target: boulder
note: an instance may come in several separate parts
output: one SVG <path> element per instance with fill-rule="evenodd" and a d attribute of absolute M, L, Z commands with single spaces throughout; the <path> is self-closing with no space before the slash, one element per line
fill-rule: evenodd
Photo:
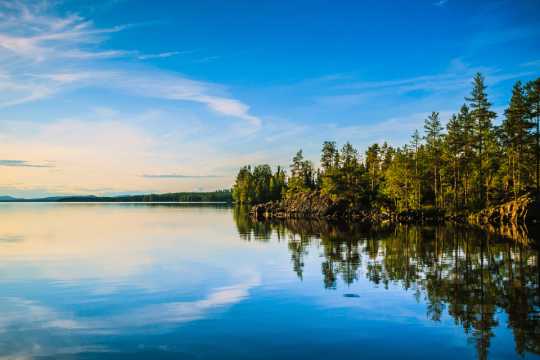
<path fill-rule="evenodd" d="M 438 209 L 418 210 L 411 210 L 396 212 L 385 212 L 375 208 L 368 209 L 356 204 L 351 205 L 349 201 L 341 200 L 335 201 L 329 196 L 323 195 L 319 192 L 310 192 L 306 193 L 299 193 L 294 195 L 280 204 L 274 203 L 261 204 L 253 206 L 251 210 L 247 215 L 258 218 L 299 218 L 303 217 L 318 218 L 347 218 L 372 222 L 389 221 L 411 222 L 442 221 L 446 220 L 444 211 Z"/>
<path fill-rule="evenodd" d="M 502 205 L 497 206 L 481 211 L 477 217 L 477 223 L 482 224 L 502 225 L 511 224 L 522 224 L 526 223 L 530 224 L 539 222 L 540 218 L 540 191 L 534 190 L 522 196 L 516 200 Z"/>
<path fill-rule="evenodd" d="M 306 193 L 298 193 L 287 199 L 281 204 L 274 204 L 270 203 L 257 205 L 252 208 L 248 215 L 256 217 L 265 217 L 269 218 L 276 217 L 337 217 L 344 213 L 349 208 L 350 202 L 342 200 L 338 201 L 334 201 L 330 196 L 324 195 L 317 191 Z"/>

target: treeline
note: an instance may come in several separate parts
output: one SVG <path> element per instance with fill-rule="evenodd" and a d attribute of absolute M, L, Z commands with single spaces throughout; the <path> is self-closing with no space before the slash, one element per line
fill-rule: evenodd
<path fill-rule="evenodd" d="M 232 192 L 229 188 L 224 190 L 220 190 L 213 192 L 186 192 L 178 193 L 156 194 L 131 196 L 115 197 L 74 197 L 59 199 L 58 202 L 229 202 L 233 201 Z"/>
<path fill-rule="evenodd" d="M 283 198 L 287 180 L 285 172 L 278 166 L 277 170 L 274 174 L 269 165 L 261 165 L 257 166 L 252 170 L 250 165 L 241 168 L 232 189 L 232 196 L 237 203 L 262 203 L 272 201 L 277 201 Z"/>
<path fill-rule="evenodd" d="M 136 195 L 138 196 L 115 197 L 74 197 L 62 198 L 56 201 L 58 202 L 139 202 L 143 201 L 143 195 Z"/>
<path fill-rule="evenodd" d="M 212 192 L 187 192 L 177 193 L 159 194 L 155 194 L 145 195 L 142 200 L 144 202 L 215 202 L 228 202 L 233 201 L 232 192 L 229 188 L 225 190 L 220 190 Z"/>
<path fill-rule="evenodd" d="M 348 141 L 339 151 L 334 141 L 324 141 L 319 168 L 315 169 L 314 162 L 303 158 L 301 149 L 291 164 L 289 176 L 279 169 L 279 191 L 274 189 L 268 193 L 265 183 L 247 167 L 242 168 L 233 187 L 233 197 L 239 202 L 280 201 L 296 193 L 319 190 L 335 199 L 346 199 L 353 202 L 385 209 L 417 209 L 430 206 L 453 210 L 478 210 L 497 203 L 513 200 L 539 184 L 540 142 L 539 128 L 540 106 L 540 78 L 523 85 L 518 80 L 511 92 L 511 97 L 501 125 L 496 127 L 493 123 L 497 116 L 491 108 L 482 74 L 478 73 L 472 83 L 473 89 L 458 112 L 452 115 L 444 128 L 438 112 L 433 112 L 425 121 L 423 134 L 415 131 L 409 144 L 394 149 L 385 142 L 381 147 L 377 142 L 369 147 L 364 160 Z M 260 165 L 254 169 L 265 168 L 266 179 L 275 178 L 268 165 Z M 258 195 L 271 193 L 271 197 Z"/>

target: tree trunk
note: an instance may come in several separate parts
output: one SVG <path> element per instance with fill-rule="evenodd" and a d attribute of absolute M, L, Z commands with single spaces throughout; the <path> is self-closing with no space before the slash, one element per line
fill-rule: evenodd
<path fill-rule="evenodd" d="M 537 121 L 536 128 L 537 126 L 536 141 L 536 184 L 537 189 L 539 188 L 540 176 L 540 158 L 539 154 L 540 142 L 539 144 L 540 136 L 540 102 L 538 102 L 537 105 Z"/>
<path fill-rule="evenodd" d="M 458 197 L 457 190 L 457 169 L 456 160 L 457 162 L 456 156 L 458 155 L 454 154 L 454 206 L 456 210 L 457 208 Z"/>
<path fill-rule="evenodd" d="M 516 185 L 515 168 L 515 156 L 513 156 L 512 159 L 512 169 L 513 187 L 514 197 L 514 201 L 517 200 L 516 191 Z"/>
<path fill-rule="evenodd" d="M 438 189 L 437 182 L 437 167 L 435 164 L 434 169 L 434 185 L 435 201 L 435 205 L 437 208 L 437 187 Z"/>
<path fill-rule="evenodd" d="M 480 188 L 480 201 L 482 208 L 483 206 L 484 197 L 483 186 L 483 178 L 482 157 L 482 149 L 483 145 L 481 129 L 481 122 L 479 125 L 479 141 L 480 139 L 479 146 L 480 144 L 479 151 L 479 172 L 480 182 L 479 180 Z"/>

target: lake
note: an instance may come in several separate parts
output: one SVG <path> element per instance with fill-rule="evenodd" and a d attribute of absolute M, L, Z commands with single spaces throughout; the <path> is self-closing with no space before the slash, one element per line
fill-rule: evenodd
<path fill-rule="evenodd" d="M 244 215 L 248 207 L 223 204 L 126 204 L 0 203 L 0 359 L 350 359 L 368 358 L 385 359 L 507 359 L 536 358 L 540 351 L 540 299 L 538 250 L 530 244 L 469 225 L 444 224 L 414 225 L 384 223 L 373 225 L 356 222 L 318 220 L 254 221 Z"/>

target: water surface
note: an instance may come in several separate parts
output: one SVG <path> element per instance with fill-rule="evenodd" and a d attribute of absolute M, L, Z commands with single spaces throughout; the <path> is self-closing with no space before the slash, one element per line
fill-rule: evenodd
<path fill-rule="evenodd" d="M 267 359 L 340 358 L 489 359 L 537 358 L 540 340 L 538 251 L 528 242 L 497 235 L 474 226 L 369 224 L 319 220 L 255 221 L 244 216 L 245 207 L 222 204 L 0 204 L 0 359 Z"/>

